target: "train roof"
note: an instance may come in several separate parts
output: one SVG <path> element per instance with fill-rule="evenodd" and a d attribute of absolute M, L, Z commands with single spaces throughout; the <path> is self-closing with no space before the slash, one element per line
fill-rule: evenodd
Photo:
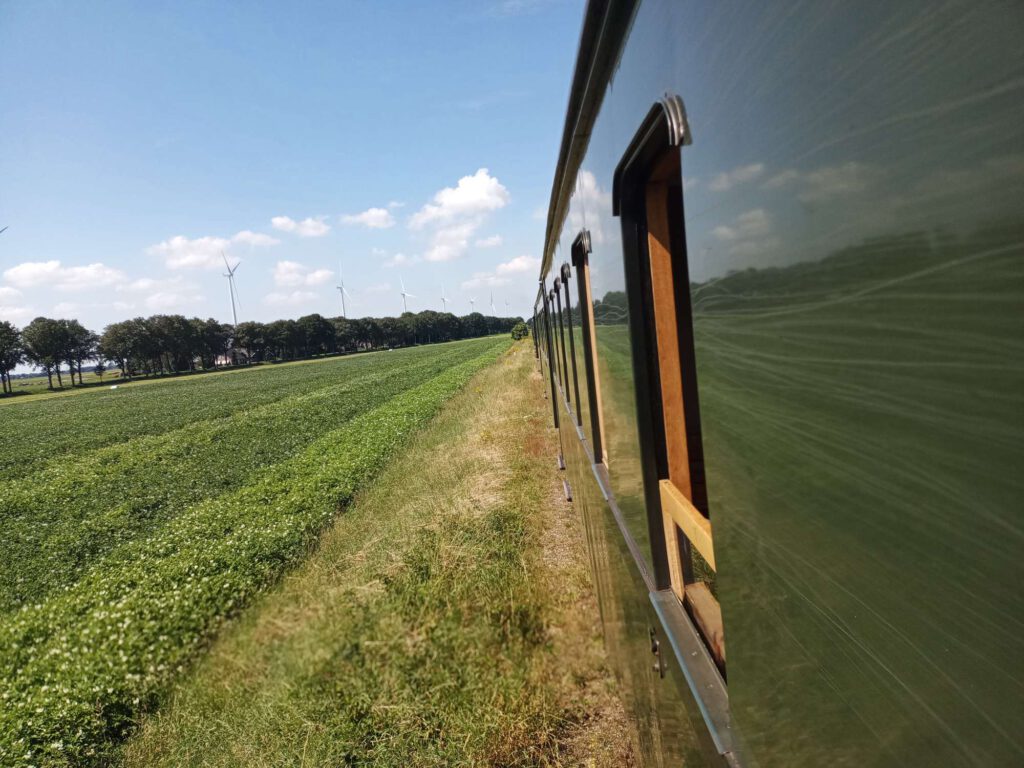
<path fill-rule="evenodd" d="M 591 129 L 600 107 L 613 69 L 616 63 L 638 2 L 634 0 L 589 0 L 585 11 L 556 169 L 549 203 L 543 255 L 539 278 L 543 279 L 551 264 L 575 178 L 589 141 Z"/>

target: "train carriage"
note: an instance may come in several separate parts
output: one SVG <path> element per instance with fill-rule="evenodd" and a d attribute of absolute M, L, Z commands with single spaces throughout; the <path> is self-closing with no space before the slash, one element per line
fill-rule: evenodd
<path fill-rule="evenodd" d="M 551 199 L 533 326 L 536 351 L 559 436 L 566 488 L 585 531 L 606 640 L 646 765 L 1024 765 L 1024 216 L 1024 6 L 1011 2 L 788 3 L 591 0 L 586 10 Z"/>

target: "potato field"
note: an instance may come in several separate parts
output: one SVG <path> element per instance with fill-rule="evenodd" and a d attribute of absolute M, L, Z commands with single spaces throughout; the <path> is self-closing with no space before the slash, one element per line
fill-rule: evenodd
<path fill-rule="evenodd" d="M 510 342 L 494 337 L 91 392 L 0 406 L 4 437 L 0 449 L 0 765 L 40 765 L 102 762 L 106 753 L 202 649 L 221 623 L 311 547 L 320 531 L 401 447 L 474 373 L 498 357 Z"/>

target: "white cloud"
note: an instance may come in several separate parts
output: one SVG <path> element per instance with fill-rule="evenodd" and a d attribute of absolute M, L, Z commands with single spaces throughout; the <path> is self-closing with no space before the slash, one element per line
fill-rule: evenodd
<path fill-rule="evenodd" d="M 140 278 L 118 286 L 118 290 L 125 291 L 139 292 L 152 291 L 159 285 L 159 281 L 151 278 Z"/>
<path fill-rule="evenodd" d="M 493 272 L 482 271 L 473 273 L 471 277 L 461 283 L 461 289 L 466 290 L 484 287 L 492 288 L 509 284 L 513 278 L 519 281 L 519 276 L 525 273 L 535 272 L 539 271 L 541 262 L 540 258 L 527 255 L 521 255 L 498 265 Z"/>
<path fill-rule="evenodd" d="M 0 301 L 12 301 L 21 297 L 22 295 L 21 291 L 15 288 L 7 286 L 0 286 Z"/>
<path fill-rule="evenodd" d="M 531 214 L 531 218 L 535 220 L 542 221 L 546 221 L 548 214 L 548 207 L 545 205 L 536 207 Z"/>
<path fill-rule="evenodd" d="M 182 312 L 204 300 L 201 294 L 187 291 L 159 290 L 146 296 L 142 303 L 146 310 L 153 312 Z"/>
<path fill-rule="evenodd" d="M 709 188 L 713 191 L 718 192 L 726 191 L 737 185 L 750 182 L 756 180 L 764 171 L 764 166 L 761 162 L 738 167 L 730 171 L 721 173 L 714 177 L 709 184 Z"/>
<path fill-rule="evenodd" d="M 223 266 L 221 254 L 230 247 L 230 240 L 220 237 L 208 236 L 192 239 L 179 235 L 147 248 L 147 253 L 164 257 L 167 267 L 172 269 L 191 268 L 214 268 Z"/>
<path fill-rule="evenodd" d="M 383 263 L 384 268 L 391 268 L 413 264 L 420 260 L 416 257 L 411 257 L 401 253 L 397 253 L 387 258 Z"/>
<path fill-rule="evenodd" d="M 365 293 L 383 293 L 392 290 L 392 285 L 387 282 L 368 285 L 364 290 Z"/>
<path fill-rule="evenodd" d="M 387 207 L 390 209 L 394 209 L 401 208 L 405 206 L 405 202 L 401 201 L 393 201 L 395 200 L 389 202 Z"/>
<path fill-rule="evenodd" d="M 202 302 L 205 298 L 196 285 L 177 276 L 168 279 L 138 278 L 116 286 L 116 290 L 122 294 L 128 294 L 129 298 L 133 296 L 140 300 L 144 310 L 151 312 L 182 312 Z M 119 309 L 133 309 L 137 306 L 135 300 L 114 303 L 123 305 Z"/>
<path fill-rule="evenodd" d="M 266 295 L 264 299 L 265 303 L 272 306 L 280 306 L 295 307 L 310 303 L 318 298 L 316 294 L 310 291 L 298 290 L 288 292 L 272 292 Z"/>
<path fill-rule="evenodd" d="M 189 307 L 202 302 L 204 298 L 193 285 L 177 277 L 169 279 L 140 278 L 132 280 L 122 271 L 99 263 L 78 267 L 65 267 L 57 260 L 43 262 L 27 262 L 6 270 L 4 276 L 7 281 L 24 288 L 53 288 L 58 291 L 83 293 L 94 290 L 101 302 L 59 301 L 52 309 L 52 313 L 61 316 L 72 316 L 90 310 L 100 309 L 124 312 L 135 310 L 140 305 L 150 312 L 184 311 Z M 20 319 L 31 312 L 28 308 L 7 307 L 0 315 Z M 21 294 L 18 289 L 10 286 L 0 286 L 0 300 L 12 299 Z M 126 296 L 129 300 L 112 300 L 112 292 Z"/>
<path fill-rule="evenodd" d="M 804 203 L 818 203 L 840 196 L 859 193 L 865 191 L 879 174 L 873 167 L 855 162 L 849 162 L 842 165 L 823 167 L 804 175 L 804 188 L 797 197 Z"/>
<path fill-rule="evenodd" d="M 395 219 L 389 210 L 384 208 L 372 207 L 358 214 L 348 214 L 340 216 L 342 223 L 352 225 L 361 225 L 370 228 L 374 228 L 383 229 L 392 227 L 395 223 Z"/>
<path fill-rule="evenodd" d="M 476 272 L 468 279 L 461 283 L 462 290 L 469 290 L 482 287 L 496 287 L 506 285 L 510 282 L 508 278 L 498 276 L 492 273 L 486 272 Z"/>
<path fill-rule="evenodd" d="M 167 268 L 174 269 L 201 268 L 206 269 L 223 268 L 222 254 L 229 254 L 233 244 L 246 245 L 253 247 L 268 247 L 279 244 L 281 241 L 269 235 L 248 230 L 242 230 L 231 237 L 207 236 L 191 239 L 181 235 L 175 236 L 147 248 L 147 254 L 164 257 Z"/>
<path fill-rule="evenodd" d="M 479 225 L 476 221 L 468 221 L 460 223 L 443 226 L 434 232 L 430 246 L 424 256 L 427 261 L 436 262 L 443 262 L 457 259 L 467 250 L 470 238 Z"/>
<path fill-rule="evenodd" d="M 795 169 L 787 169 L 775 175 L 764 183 L 764 188 L 769 189 L 776 189 L 784 187 L 799 179 L 800 175 Z"/>
<path fill-rule="evenodd" d="M 539 272 L 541 261 L 540 257 L 534 257 L 527 255 L 520 255 L 507 262 L 498 265 L 495 272 L 500 275 L 525 273 L 534 272 Z"/>
<path fill-rule="evenodd" d="M 739 215 L 730 226 L 722 225 L 715 228 L 711 232 L 719 239 L 725 241 L 734 241 L 744 239 L 753 239 L 767 236 L 772 231 L 772 224 L 770 218 L 763 209 L 755 209 Z"/>
<path fill-rule="evenodd" d="M 491 248 L 501 246 L 503 241 L 501 235 L 494 235 L 485 238 L 477 239 L 475 242 L 475 246 L 479 248 Z"/>
<path fill-rule="evenodd" d="M 415 231 L 429 227 L 433 228 L 429 245 L 424 255 L 426 261 L 439 262 L 455 260 L 465 253 L 474 234 L 483 224 L 489 214 L 504 207 L 511 200 L 507 189 L 485 168 L 481 168 L 474 175 L 462 177 L 455 187 L 447 187 L 437 192 L 430 203 L 426 204 L 409 219 L 409 227 Z"/>
<path fill-rule="evenodd" d="M 578 174 L 575 192 L 570 206 L 569 219 L 571 231 L 577 232 L 585 227 L 589 230 L 592 243 L 601 246 L 606 240 L 606 234 L 603 222 L 608 221 L 609 227 L 614 232 L 614 224 L 611 220 L 611 194 L 600 186 L 594 173 L 588 170 L 583 170 Z"/>
<path fill-rule="evenodd" d="M 235 234 L 232 238 L 232 242 L 237 243 L 245 244 L 256 247 L 266 247 L 280 244 L 280 240 L 264 233 L 256 233 L 246 229 Z"/>
<path fill-rule="evenodd" d="M 295 220 L 287 216 L 276 216 L 271 219 L 272 226 L 278 230 L 295 234 L 301 237 L 318 237 L 326 235 L 332 229 L 326 222 L 324 217 L 310 217 L 300 221 Z"/>
<path fill-rule="evenodd" d="M 463 216 L 474 216 L 500 209 L 509 202 L 509 195 L 505 187 L 494 177 L 490 176 L 488 169 L 482 167 L 472 176 L 461 177 L 455 188 L 447 187 L 436 193 L 432 203 L 427 204 L 410 219 L 410 226 L 415 229 L 421 228 L 429 223 L 437 221 L 445 222 Z"/>
<path fill-rule="evenodd" d="M 326 269 L 311 269 L 297 262 L 284 260 L 277 262 L 273 270 L 273 277 L 275 285 L 282 287 L 310 287 L 324 284 L 330 281 L 333 276 L 333 272 Z"/>
<path fill-rule="evenodd" d="M 852 161 L 844 164 L 823 167 L 804 173 L 791 169 L 787 169 L 775 175 L 763 184 L 764 189 L 780 189 L 794 185 L 798 188 L 797 197 L 802 203 L 813 204 L 827 201 L 834 198 L 864 192 L 880 177 L 881 172 L 873 166 Z"/>
<path fill-rule="evenodd" d="M 32 319 L 35 315 L 34 310 L 30 307 L 7 305 L 0 305 L 0 320 L 5 320 L 13 323 L 17 325 L 22 325 Z"/>
<path fill-rule="evenodd" d="M 766 251 L 775 250 L 779 245 L 778 237 L 772 237 L 773 225 L 771 217 L 762 209 L 756 209 L 740 214 L 729 224 L 716 227 L 712 230 L 712 235 L 722 241 L 730 244 L 729 252 L 732 256 L 749 258 Z"/>
<path fill-rule="evenodd" d="M 61 291 L 82 291 L 110 286 L 126 280 L 125 274 L 120 270 L 98 263 L 77 267 L 64 267 L 57 259 L 44 262 L 26 262 L 5 270 L 4 277 L 7 282 L 18 288 L 27 288 L 45 286 Z"/>

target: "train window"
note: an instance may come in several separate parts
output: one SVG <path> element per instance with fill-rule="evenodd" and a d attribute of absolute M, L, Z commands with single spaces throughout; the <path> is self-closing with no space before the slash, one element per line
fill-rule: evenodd
<path fill-rule="evenodd" d="M 640 316 L 634 318 L 638 357 L 638 399 L 649 402 L 640 416 L 647 423 L 646 436 L 651 445 L 645 479 L 647 504 L 655 514 L 650 528 L 661 528 L 663 547 L 661 577 L 684 604 L 703 635 L 717 663 L 724 669 L 725 651 L 721 614 L 714 595 L 716 566 L 704 474 L 684 223 L 680 146 L 690 142 L 682 102 L 676 98 L 658 104 L 652 110 L 615 174 L 615 203 L 622 221 L 630 303 Z"/>
<path fill-rule="evenodd" d="M 593 297 L 591 292 L 589 258 L 590 250 L 590 239 L 588 230 L 582 230 L 573 243 L 571 251 L 572 265 L 575 269 L 576 275 L 579 313 L 590 418 L 591 438 L 595 463 L 608 463 L 604 441 L 604 431 L 602 409 L 600 399 L 600 380 L 598 371 Z"/>
<path fill-rule="evenodd" d="M 576 350 L 573 322 L 573 312 L 569 288 L 570 266 L 566 263 L 560 269 L 560 280 L 556 282 L 556 290 L 560 286 L 564 296 L 564 317 L 566 325 L 566 334 L 568 341 L 568 353 L 572 378 L 572 397 L 575 404 L 576 423 L 582 426 L 582 411 L 578 378 Z"/>
<path fill-rule="evenodd" d="M 552 346 L 551 322 L 550 318 L 551 312 L 548 297 L 542 283 L 541 292 L 541 298 L 543 302 L 543 327 L 544 339 L 543 343 L 546 360 L 553 413 L 553 422 L 556 429 L 559 425 L 557 390 L 555 382 L 555 374 L 556 366 Z"/>
<path fill-rule="evenodd" d="M 563 376 L 562 381 L 563 392 L 565 396 L 571 403 L 570 374 L 566 347 L 564 310 L 562 300 L 560 287 L 561 281 L 561 275 L 555 278 L 553 291 L 555 308 L 557 308 L 557 333 L 559 341 L 559 352 Z"/>
<path fill-rule="evenodd" d="M 565 386 L 565 379 L 563 363 L 564 357 L 562 350 L 562 341 L 560 331 L 561 326 L 560 309 L 556 300 L 556 295 L 553 287 L 549 293 L 549 303 L 551 315 L 551 319 L 553 343 L 553 353 L 557 370 L 559 384 L 563 391 Z"/>

